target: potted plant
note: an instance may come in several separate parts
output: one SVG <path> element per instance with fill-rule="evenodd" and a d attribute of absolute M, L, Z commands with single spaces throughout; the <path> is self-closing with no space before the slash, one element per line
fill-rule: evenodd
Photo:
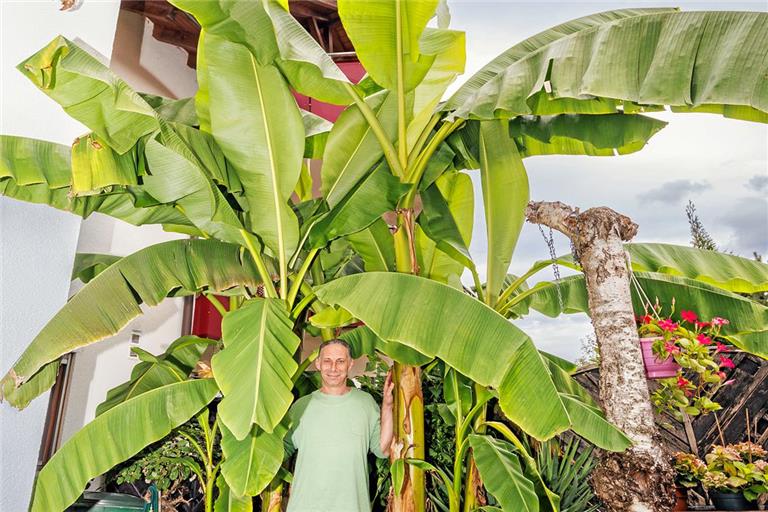
<path fill-rule="evenodd" d="M 701 482 L 717 510 L 734 511 L 757 510 L 757 499 L 762 495 L 768 493 L 768 452 L 759 445 L 751 442 L 727 445 L 714 445 L 705 458 L 706 463 L 690 454 L 676 453 L 674 464 L 677 473 L 676 484 L 689 489 Z"/>
<path fill-rule="evenodd" d="M 674 510 L 679 511 L 688 510 L 687 503 L 688 490 L 697 486 L 700 482 L 706 472 L 706 464 L 694 455 L 682 452 L 677 452 L 674 456 L 673 465 L 675 472 L 676 495 L 677 501 Z"/>

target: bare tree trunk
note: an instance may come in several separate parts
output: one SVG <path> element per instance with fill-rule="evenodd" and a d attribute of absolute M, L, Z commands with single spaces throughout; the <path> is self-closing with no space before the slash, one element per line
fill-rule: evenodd
<path fill-rule="evenodd" d="M 526 215 L 528 221 L 548 226 L 563 233 L 572 240 L 585 277 L 590 315 L 596 334 L 600 359 L 600 399 L 608 420 L 623 430 L 633 442 L 633 446 L 623 453 L 603 453 L 591 479 L 595 492 L 611 511 L 644 512 L 670 511 L 674 503 L 674 475 L 657 435 L 633 312 L 630 287 L 630 272 L 622 242 L 631 240 L 637 232 L 637 225 L 627 217 L 607 208 L 592 208 L 582 213 L 562 203 L 529 203 Z"/>

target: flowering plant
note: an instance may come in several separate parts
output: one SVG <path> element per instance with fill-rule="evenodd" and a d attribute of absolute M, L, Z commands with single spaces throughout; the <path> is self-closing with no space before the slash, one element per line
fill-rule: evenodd
<path fill-rule="evenodd" d="M 705 457 L 706 463 L 692 455 L 679 452 L 675 454 L 675 467 L 678 477 L 678 482 L 687 487 L 693 487 L 697 482 L 701 482 L 706 489 L 729 493 L 742 493 L 747 500 L 752 501 L 756 500 L 761 494 L 768 493 L 768 452 L 759 445 L 749 442 L 744 442 L 725 446 L 715 445 Z"/>
<path fill-rule="evenodd" d="M 694 416 L 720 410 L 721 406 L 711 399 L 720 387 L 731 383 L 724 370 L 735 368 L 734 361 L 725 354 L 730 351 L 730 347 L 725 339 L 721 337 L 722 326 L 729 324 L 729 320 L 719 317 L 715 317 L 708 321 L 701 321 L 693 311 L 682 310 L 679 315 L 680 321 L 675 321 L 671 317 L 664 318 L 647 314 L 638 318 L 640 336 L 657 338 L 652 345 L 653 355 L 661 362 L 672 356 L 681 368 L 675 377 L 659 380 L 659 387 L 651 397 L 658 410 L 667 410 L 679 420 L 683 420 L 683 414 Z M 654 312 L 660 311 L 658 306 Z"/>

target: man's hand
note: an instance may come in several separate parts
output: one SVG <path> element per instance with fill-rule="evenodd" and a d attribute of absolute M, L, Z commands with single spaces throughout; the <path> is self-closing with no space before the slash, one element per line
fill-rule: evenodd
<path fill-rule="evenodd" d="M 394 385 L 391 368 L 386 377 L 383 389 L 383 396 L 381 409 L 380 432 L 380 446 L 382 453 L 386 456 L 390 456 L 390 449 L 393 438 L 393 407 L 394 399 L 393 395 Z"/>
<path fill-rule="evenodd" d="M 383 388 L 383 392 L 382 409 L 387 408 L 391 409 L 393 405 L 394 401 L 393 392 L 394 388 L 394 384 L 392 376 L 392 370 L 390 369 L 387 374 L 384 384 Z"/>

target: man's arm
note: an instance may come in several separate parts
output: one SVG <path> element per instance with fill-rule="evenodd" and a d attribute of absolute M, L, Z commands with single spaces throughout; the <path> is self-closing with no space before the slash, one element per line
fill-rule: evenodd
<path fill-rule="evenodd" d="M 390 448 L 393 438 L 393 402 L 394 404 L 393 394 L 394 384 L 392 378 L 392 371 L 390 370 L 387 375 L 384 385 L 383 392 L 383 398 L 381 408 L 380 433 L 380 447 L 383 454 L 388 457 L 390 454 Z"/>

